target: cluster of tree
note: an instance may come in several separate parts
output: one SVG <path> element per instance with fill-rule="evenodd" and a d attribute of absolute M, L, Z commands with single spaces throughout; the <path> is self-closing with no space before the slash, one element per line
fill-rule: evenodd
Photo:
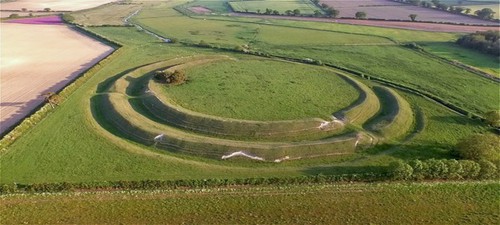
<path fill-rule="evenodd" d="M 457 155 L 464 160 L 446 159 L 431 159 L 422 161 L 420 160 L 412 160 L 406 163 L 402 161 L 397 161 L 390 164 L 389 173 L 393 179 L 402 180 L 406 180 L 413 179 L 417 180 L 428 179 L 472 179 L 476 178 L 485 179 L 500 178 L 500 137 L 493 134 L 476 134 L 464 139 L 457 144 L 456 149 Z"/>
<path fill-rule="evenodd" d="M 398 161 L 391 163 L 389 167 L 390 175 L 394 180 L 413 180 L 436 179 L 450 179 L 454 180 L 461 179 L 490 179 L 499 177 L 499 172 L 497 166 L 491 162 L 486 160 L 481 160 L 477 162 L 470 160 L 440 159 L 436 159 L 420 160 L 416 159 L 408 162 Z"/>
<path fill-rule="evenodd" d="M 329 5 L 324 3 L 320 4 L 319 1 L 320 0 L 312 0 L 312 2 L 318 6 L 324 13 L 326 17 L 332 18 L 336 18 L 339 14 L 340 12 L 334 8 L 330 6 Z M 319 16 L 321 15 L 317 15 L 315 16 Z"/>
<path fill-rule="evenodd" d="M 367 15 L 365 12 L 361 11 L 355 13 L 355 18 L 358 19 L 366 19 Z"/>
<path fill-rule="evenodd" d="M 483 32 L 479 31 L 475 33 L 462 36 L 455 42 L 462 46 L 480 51 L 491 55 L 500 56 L 500 40 L 499 42 L 500 32 L 498 31 L 490 31 L 492 30 Z"/>
<path fill-rule="evenodd" d="M 262 14 L 267 15 L 280 15 L 279 11 L 278 10 L 274 10 L 267 8 L 266 8 L 265 12 Z M 257 11 L 260 13 L 260 10 Z M 300 10 L 299 13 L 300 15 Z"/>
<path fill-rule="evenodd" d="M 61 97 L 57 94 L 54 92 L 46 92 L 48 93 L 43 93 L 42 95 L 47 103 L 49 103 L 52 108 L 53 108 L 58 105 L 62 102 L 62 97 Z"/>
<path fill-rule="evenodd" d="M 478 161 L 485 160 L 497 163 L 500 163 L 500 136 L 492 134 L 476 134 L 471 136 L 464 139 L 457 144 L 456 149 L 457 153 L 461 158 L 469 160 L 473 160 Z"/>
<path fill-rule="evenodd" d="M 467 15 L 471 13 L 471 9 L 459 6 L 450 6 L 446 4 L 442 3 L 438 0 L 431 0 L 430 2 L 426 1 L 416 0 L 393 0 L 393 1 L 411 4 L 417 6 L 421 6 L 427 8 L 435 8 L 440 10 L 445 11 L 451 12 L 457 14 L 465 14 Z M 490 8 L 483 8 L 483 9 L 475 11 L 473 14 L 482 19 L 491 20 L 495 17 L 494 16 L 495 12 Z"/>
<path fill-rule="evenodd" d="M 182 70 L 176 70 L 173 72 L 168 71 L 164 70 L 166 71 L 156 71 L 154 77 L 154 79 L 161 83 L 176 85 L 178 85 L 186 82 L 187 81 L 187 77 L 184 71 Z"/>

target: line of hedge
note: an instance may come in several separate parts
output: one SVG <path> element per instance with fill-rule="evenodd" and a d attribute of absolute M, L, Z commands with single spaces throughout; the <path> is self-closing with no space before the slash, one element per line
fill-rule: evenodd
<path fill-rule="evenodd" d="M 112 53 L 93 66 L 84 71 L 71 82 L 57 93 L 62 99 L 61 103 L 63 103 L 74 91 L 80 87 L 104 66 L 108 64 L 113 59 L 121 55 L 122 51 L 119 49 L 122 45 L 90 31 L 84 29 L 78 26 L 72 26 L 73 29 L 90 37 L 96 39 L 114 47 L 116 50 Z M 46 102 L 42 103 L 30 113 L 30 116 L 21 121 L 11 130 L 0 140 L 0 153 L 6 151 L 8 146 L 9 146 L 13 143 L 20 137 L 50 114 L 56 108 L 53 108 Z"/>
<path fill-rule="evenodd" d="M 4 184 L 0 186 L 0 194 L 23 193 L 45 193 L 71 191 L 87 191 L 110 190 L 145 190 L 168 189 L 208 188 L 239 186 L 253 186 L 276 185 L 296 185 L 321 184 L 343 182 L 374 182 L 387 180 L 387 174 L 364 173 L 362 174 L 322 175 L 289 177 L 271 177 L 251 178 L 217 179 L 219 178 L 205 179 L 191 179 L 169 180 L 153 180 L 131 181 L 116 181 L 94 182 L 70 183 L 66 182 L 56 183 L 16 184 Z"/>
<path fill-rule="evenodd" d="M 467 160 L 443 159 L 436 159 L 420 160 L 416 159 L 407 162 L 399 161 L 395 161 L 379 173 L 366 173 L 331 175 L 315 175 L 288 177 L 269 177 L 235 178 L 188 179 L 170 180 L 149 180 L 129 181 L 125 180 L 117 181 L 89 182 L 73 183 L 63 182 L 59 183 L 9 184 L 0 185 L 0 194 L 27 193 L 46 193 L 76 191 L 124 190 L 157 190 L 203 188 L 210 188 L 242 186 L 264 186 L 269 185 L 273 186 L 294 185 L 327 184 L 346 182 L 373 182 L 415 180 L 417 181 L 428 180 L 469 180 L 496 179 L 500 178 L 500 174 L 497 166 L 491 162 L 483 160 L 478 162 Z"/>
<path fill-rule="evenodd" d="M 390 176 L 394 180 L 426 180 L 441 179 L 450 180 L 473 179 L 496 179 L 500 178 L 499 168 L 493 163 L 486 160 L 481 160 L 477 162 L 469 160 L 441 159 L 436 159 L 420 160 L 416 159 L 407 162 L 397 161 L 390 164 L 388 171 L 390 171 Z"/>

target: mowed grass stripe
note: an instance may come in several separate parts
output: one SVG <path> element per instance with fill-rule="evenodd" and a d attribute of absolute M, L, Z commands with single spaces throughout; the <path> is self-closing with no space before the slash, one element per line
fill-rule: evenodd
<path fill-rule="evenodd" d="M 403 136 L 408 133 L 412 126 L 415 118 L 409 103 L 393 90 L 382 86 L 375 86 L 373 89 L 378 96 L 382 103 L 381 109 L 378 115 L 368 122 L 364 127 L 379 134 L 386 140 L 393 139 Z"/>
<path fill-rule="evenodd" d="M 103 94 L 101 101 L 102 107 L 109 107 L 102 113 L 106 114 L 106 119 L 118 129 L 120 133 L 126 133 L 127 138 L 131 139 L 143 144 L 150 145 L 154 144 L 153 138 L 160 134 L 164 134 L 165 138 L 160 142 L 158 146 L 166 146 L 167 150 L 171 147 L 176 146 L 177 151 L 182 151 L 186 149 L 187 153 L 194 153 L 213 158 L 218 158 L 239 151 L 244 150 L 261 157 L 275 159 L 287 156 L 281 154 L 289 154 L 290 157 L 301 157 L 309 155 L 313 155 L 335 153 L 346 153 L 354 151 L 356 138 L 352 135 L 316 141 L 292 142 L 248 142 L 220 139 L 196 135 L 151 121 L 133 109 L 125 96 L 116 93 L 114 94 Z"/>
<path fill-rule="evenodd" d="M 258 121 L 238 120 L 212 116 L 188 110 L 180 107 L 164 96 L 160 94 L 156 97 L 154 93 L 162 93 L 163 85 L 152 81 L 148 82 L 151 78 L 153 72 L 159 70 L 166 70 L 173 71 L 222 60 L 229 60 L 227 56 L 203 56 L 171 60 L 164 62 L 159 62 L 142 67 L 131 72 L 118 79 L 111 90 L 116 92 L 134 96 L 141 96 L 142 105 L 148 109 L 154 117 L 168 124 L 182 128 L 207 134 L 233 136 L 239 136 L 243 138 L 254 137 L 258 139 L 275 140 L 302 140 L 321 139 L 329 137 L 334 134 L 342 131 L 343 126 L 339 124 L 335 126 L 331 126 L 326 129 L 319 129 L 320 124 L 325 121 L 321 119 L 317 118 L 298 120 L 278 121 Z"/>

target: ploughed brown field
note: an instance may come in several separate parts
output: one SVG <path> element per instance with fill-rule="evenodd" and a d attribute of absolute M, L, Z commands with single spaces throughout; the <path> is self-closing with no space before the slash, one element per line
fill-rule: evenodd
<path fill-rule="evenodd" d="M 416 20 L 421 21 L 429 21 L 438 22 L 455 23 L 459 24 L 461 23 L 475 25 L 499 25 L 495 22 L 482 20 L 476 18 L 472 18 L 467 16 L 454 14 L 446 12 L 405 4 L 395 2 L 387 0 L 322 0 L 319 2 L 327 4 L 340 11 L 339 17 L 349 17 L 354 18 L 357 11 L 365 12 L 368 18 L 399 20 L 410 20 L 409 15 L 412 14 L 418 14 Z"/>
<path fill-rule="evenodd" d="M 38 11 L 43 10 L 46 8 L 49 8 L 54 11 L 73 11 L 85 9 L 95 7 L 110 2 L 114 2 L 111 0 L 68 0 L 64 1 L 58 0 L 16 0 L 18 1 L 2 3 L 0 5 L 2 10 L 20 10 L 24 8 L 28 10 Z"/>
<path fill-rule="evenodd" d="M 427 31 L 442 32 L 472 33 L 479 31 L 495 30 L 499 30 L 500 28 L 499 26 L 464 25 L 443 24 L 435 23 L 412 22 L 396 21 L 365 20 L 351 19 L 343 19 L 321 18 L 305 17 L 283 16 L 264 15 L 260 15 L 240 13 L 233 13 L 230 15 L 237 16 L 255 18 L 282 19 L 294 20 L 303 21 L 308 21 L 327 22 L 347 24 L 360 25 L 382 27 Z"/>
<path fill-rule="evenodd" d="M 112 52 L 112 48 L 75 31 L 63 24 L 53 24 L 49 25 L 37 24 L 1 23 L 1 48 L 0 73 L 1 77 L 0 88 L 0 124 L 0 133 L 3 133 L 23 118 L 44 101 L 43 93 L 60 90 L 83 71 L 93 65 Z"/>

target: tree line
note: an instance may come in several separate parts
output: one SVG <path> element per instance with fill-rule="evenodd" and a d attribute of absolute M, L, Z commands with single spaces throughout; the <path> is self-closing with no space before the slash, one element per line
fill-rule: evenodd
<path fill-rule="evenodd" d="M 419 0 L 392 0 L 392 1 L 410 4 L 412 5 L 419 6 L 427 8 L 434 8 L 443 11 L 445 11 L 457 14 L 463 14 L 468 15 L 473 11 L 469 8 L 467 8 L 459 6 L 450 6 L 446 4 L 442 3 L 438 0 L 425 1 Z M 494 14 L 497 12 L 495 12 L 490 8 L 482 8 L 484 9 L 474 11 L 474 15 L 481 19 L 490 20 L 494 19 Z"/>
<path fill-rule="evenodd" d="M 484 53 L 493 55 L 499 57 L 500 55 L 500 42 L 499 40 L 500 36 L 500 32 L 491 30 L 489 31 L 478 31 L 475 33 L 464 35 L 457 39 L 456 43 L 461 46 L 479 51 Z"/>

